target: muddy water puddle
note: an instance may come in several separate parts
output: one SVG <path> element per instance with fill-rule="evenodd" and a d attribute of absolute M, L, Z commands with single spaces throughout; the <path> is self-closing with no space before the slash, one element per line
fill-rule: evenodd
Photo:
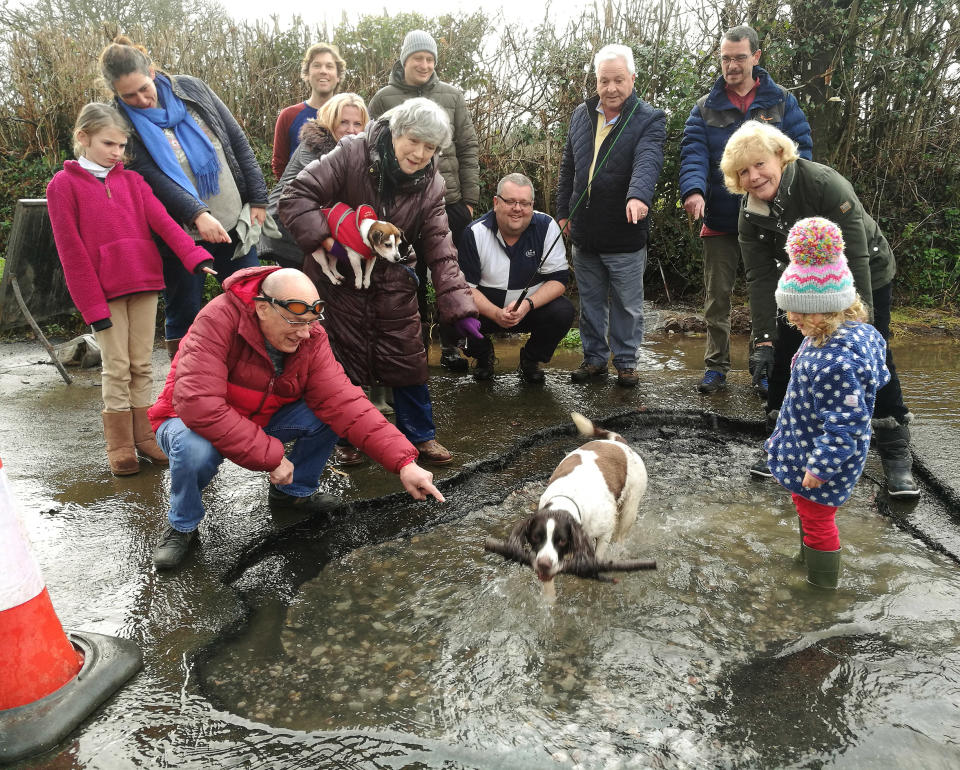
<path fill-rule="evenodd" d="M 843 589 L 833 594 L 810 588 L 792 558 L 799 540 L 791 501 L 771 483 L 744 483 L 742 473 L 730 473 L 753 459 L 755 439 L 710 431 L 648 428 L 628 435 L 646 460 L 652 481 L 637 524 L 618 555 L 658 559 L 658 571 L 624 575 L 615 586 L 560 577 L 556 604 L 547 603 L 531 571 L 482 553 L 484 536 L 502 536 L 535 505 L 546 479 L 519 479 L 514 464 L 474 477 L 470 494 L 486 503 L 464 508 L 463 516 L 424 530 L 408 531 L 338 553 L 335 527 L 314 552 L 298 539 L 298 559 L 320 563 L 287 604 L 257 605 L 241 634 L 212 648 L 200 670 L 202 689 L 220 708 L 271 728 L 332 735 L 385 734 L 488 753 L 491 766 L 641 767 L 646 766 L 769 766 L 878 752 L 894 759 L 910 747 L 910 757 L 935 761 L 960 735 L 958 701 L 960 624 L 952 607 L 960 606 L 960 578 L 955 567 L 893 527 L 874 509 L 875 486 L 863 483 L 842 513 Z M 554 461 L 577 443 L 573 436 L 545 437 L 540 459 Z"/>

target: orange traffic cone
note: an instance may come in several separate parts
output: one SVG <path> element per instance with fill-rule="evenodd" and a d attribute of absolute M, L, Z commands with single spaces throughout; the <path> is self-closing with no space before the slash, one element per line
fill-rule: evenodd
<path fill-rule="evenodd" d="M 3 652 L 3 665 L 0 671 L 0 762 L 9 762 L 54 746 L 143 664 L 140 652 L 131 642 L 89 633 L 75 634 L 68 638 L 54 610 L 38 566 L 29 549 L 2 463 L 0 459 L 0 550 L 3 554 L 3 568 L 0 572 L 0 648 Z"/>

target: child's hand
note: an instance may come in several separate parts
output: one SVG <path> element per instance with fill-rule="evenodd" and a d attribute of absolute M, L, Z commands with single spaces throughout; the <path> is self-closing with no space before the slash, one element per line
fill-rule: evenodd
<path fill-rule="evenodd" d="M 821 487 L 825 482 L 806 471 L 802 483 L 802 487 L 812 489 Z"/>
<path fill-rule="evenodd" d="M 202 268 L 202 271 L 210 275 L 216 276 L 217 275 L 217 271 L 211 267 L 207 266 Z"/>

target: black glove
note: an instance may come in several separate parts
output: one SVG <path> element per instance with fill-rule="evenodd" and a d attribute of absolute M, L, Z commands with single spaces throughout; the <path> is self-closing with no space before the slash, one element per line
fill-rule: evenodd
<path fill-rule="evenodd" d="M 754 387 L 759 387 L 763 378 L 768 380 L 771 378 L 774 366 L 774 347 L 769 345 L 755 347 L 749 358 L 749 368 L 752 374 L 752 383 Z"/>

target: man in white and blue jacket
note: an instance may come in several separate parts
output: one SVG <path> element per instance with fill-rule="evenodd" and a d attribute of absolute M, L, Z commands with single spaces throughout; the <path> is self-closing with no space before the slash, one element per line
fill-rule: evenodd
<path fill-rule="evenodd" d="M 468 338 L 466 354 L 476 360 L 473 376 L 479 381 L 493 378 L 495 361 L 493 345 L 488 334 L 500 332 L 529 332 L 530 336 L 520 353 L 519 374 L 524 382 L 539 383 L 545 379 L 539 363 L 549 363 L 557 346 L 572 326 L 574 307 L 564 295 L 569 279 L 568 264 L 559 226 L 549 215 L 534 210 L 534 188 L 530 179 L 520 173 L 511 173 L 499 181 L 494 199 L 494 208 L 473 222 L 464 230 L 458 245 L 459 263 L 480 314 L 482 340 Z M 513 309 L 526 287 L 528 292 L 517 308 Z"/>
<path fill-rule="evenodd" d="M 705 293 L 704 316 L 707 328 L 707 341 L 704 359 L 705 373 L 697 388 L 701 393 L 712 394 L 724 388 L 730 365 L 730 300 L 741 258 L 738 240 L 739 197 L 726 190 L 719 164 L 729 137 L 746 121 L 753 119 L 775 126 L 797 143 L 799 156 L 812 159 L 812 142 L 809 124 L 795 97 L 773 81 L 765 70 L 758 65 L 761 54 L 757 32 L 742 24 L 725 31 L 720 46 L 722 74 L 709 93 L 698 100 L 686 121 L 682 143 L 679 186 L 684 208 L 694 221 L 703 217 L 701 234 L 704 258 L 703 272 Z"/>

